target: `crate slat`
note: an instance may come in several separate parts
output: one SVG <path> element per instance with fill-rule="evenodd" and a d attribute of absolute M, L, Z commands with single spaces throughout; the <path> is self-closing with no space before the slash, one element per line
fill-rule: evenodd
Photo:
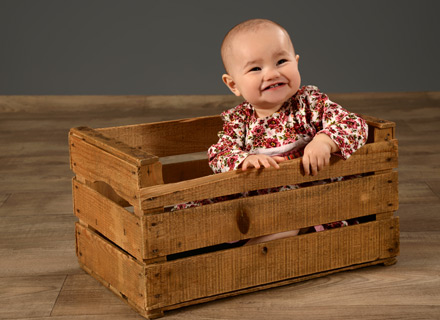
<path fill-rule="evenodd" d="M 208 159 L 202 159 L 200 160 L 195 160 L 177 163 L 174 163 L 163 165 L 163 177 L 164 183 L 173 183 L 197 178 L 210 175 L 213 173 L 211 169 L 208 164 Z"/>
<path fill-rule="evenodd" d="M 140 260 L 144 259 L 144 244 L 142 222 L 141 218 L 128 211 L 99 193 L 74 179 L 73 180 L 73 191 L 74 213 L 84 224 L 89 225 L 98 231 L 110 240 L 135 257 Z"/>
<path fill-rule="evenodd" d="M 218 116 L 201 117 L 136 125 L 97 129 L 102 134 L 109 137 L 116 138 L 121 141 L 132 147 L 141 149 L 148 153 L 161 157 L 205 151 L 218 140 L 217 132 L 222 129 L 222 119 Z"/>
<path fill-rule="evenodd" d="M 253 197 L 241 198 L 198 207 L 146 216 L 146 256 L 151 257 L 175 253 L 242 239 L 247 239 L 263 235 L 309 227 L 320 224 L 360 217 L 383 212 L 398 210 L 398 180 L 397 171 L 389 173 L 314 186 Z M 244 227 L 243 221 L 249 221 Z"/>
<path fill-rule="evenodd" d="M 381 223 L 388 228 L 397 224 L 397 218 L 379 223 L 374 222 L 283 239 L 260 244 L 255 246 L 243 247 L 192 257 L 155 265 L 151 265 L 146 268 L 147 280 L 147 304 L 152 308 L 157 308 L 199 298 L 237 290 L 262 284 L 324 271 L 381 259 L 388 258 L 395 255 L 390 249 L 395 249 L 394 237 L 380 237 Z"/>
<path fill-rule="evenodd" d="M 152 208 L 177 204 L 194 200 L 199 200 L 248 191 L 319 180 L 335 177 L 396 168 L 398 160 L 397 141 L 379 142 L 366 145 L 355 153 L 347 161 L 333 155 L 331 165 L 326 167 L 315 176 L 304 176 L 301 159 L 294 159 L 280 163 L 280 169 L 271 168 L 258 170 L 254 169 L 245 171 L 237 170 L 215 175 L 208 176 L 186 181 L 162 185 L 157 185 L 141 189 L 139 195 L 142 209 Z"/>
<path fill-rule="evenodd" d="M 142 309 L 146 308 L 145 300 L 146 286 L 144 265 L 120 250 L 113 244 L 104 239 L 83 225 L 76 223 L 77 256 L 80 264 L 85 265 L 91 273 L 92 277 L 96 275 L 100 278 L 105 279 L 112 291 L 119 292 L 122 296 L 127 298 L 139 308 Z"/>
<path fill-rule="evenodd" d="M 92 276 L 105 283 L 116 293 L 145 315 L 149 311 L 190 301 L 245 289 L 267 284 L 275 283 L 285 280 L 316 274 L 330 270 L 339 271 L 348 266 L 354 266 L 372 262 L 383 262 L 398 255 L 398 217 L 382 221 L 376 221 L 358 225 L 272 241 L 256 245 L 227 250 L 161 263 L 144 266 L 129 256 L 123 253 L 114 245 L 87 228 L 77 223 L 77 241 L 79 261 Z M 381 233 L 385 230 L 394 230 L 385 236 Z M 102 261 L 112 261 L 112 263 L 102 263 Z"/>
<path fill-rule="evenodd" d="M 135 203 L 138 199 L 138 191 L 142 186 L 155 185 L 159 183 L 163 183 L 160 162 L 140 166 L 133 164 L 94 145 L 84 140 L 73 135 L 70 135 L 70 146 L 71 166 L 74 173 L 81 176 L 90 181 L 101 181 L 106 183 L 113 188 L 115 192 L 131 203 Z"/>
<path fill-rule="evenodd" d="M 71 128 L 69 135 L 77 137 L 102 149 L 118 157 L 135 165 L 141 166 L 141 165 L 154 163 L 158 161 L 158 157 L 154 155 L 146 153 L 145 151 L 135 148 L 129 146 L 123 142 L 117 139 L 107 137 L 101 133 L 97 130 L 86 127 Z"/>

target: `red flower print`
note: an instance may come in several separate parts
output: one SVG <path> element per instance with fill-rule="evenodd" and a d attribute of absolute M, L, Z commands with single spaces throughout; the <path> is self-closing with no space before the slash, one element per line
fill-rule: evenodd
<path fill-rule="evenodd" d="M 263 126 L 257 126 L 252 130 L 252 134 L 256 137 L 259 137 L 264 136 L 265 130 Z"/>
<path fill-rule="evenodd" d="M 268 128 L 275 130 L 276 133 L 279 133 L 283 131 L 283 126 L 280 121 L 281 120 L 276 118 L 272 118 L 268 120 L 267 123 Z"/>
<path fill-rule="evenodd" d="M 236 136 L 235 129 L 239 128 L 238 127 L 238 124 L 230 123 L 225 123 L 223 129 L 223 130 L 225 134 L 232 137 L 232 138 L 236 138 L 237 134 Z"/>
<path fill-rule="evenodd" d="M 261 136 L 257 137 L 255 137 L 252 144 L 254 148 L 260 148 L 265 146 L 265 139 Z"/>
<path fill-rule="evenodd" d="M 281 145 L 279 141 L 277 140 L 279 139 L 273 138 L 269 138 L 267 139 L 266 140 L 265 146 L 266 148 L 270 148 L 279 147 Z"/>
<path fill-rule="evenodd" d="M 274 129 L 278 127 L 280 123 L 280 121 L 278 119 L 272 118 L 267 121 L 269 128 Z"/>

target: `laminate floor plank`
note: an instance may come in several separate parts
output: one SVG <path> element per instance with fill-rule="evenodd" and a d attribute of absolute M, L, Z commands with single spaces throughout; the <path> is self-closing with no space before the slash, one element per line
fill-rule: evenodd
<path fill-rule="evenodd" d="M 27 318 L 15 318 L 12 320 L 144 320 L 146 319 L 137 314 L 128 314 L 120 315 L 122 314 L 111 315 L 105 314 L 107 315 L 76 315 L 58 316 L 40 317 L 36 317 L 32 316 L 31 318 L 25 317 Z"/>
<path fill-rule="evenodd" d="M 28 317 L 37 317 L 50 316 L 53 307 L 66 277 L 65 275 L 56 275 L 54 276 L 22 277 L 0 277 L 0 319 L 12 319 Z"/>
<path fill-rule="evenodd" d="M 28 276 L 51 275 L 61 275 L 76 274 L 82 271 L 78 266 L 75 250 L 75 243 L 72 241 L 59 241 L 53 239 L 54 244 L 53 247 L 39 248 L 9 249 L 0 249 L 0 277 L 14 277 L 22 275 Z"/>
<path fill-rule="evenodd" d="M 167 320 L 190 320 L 194 319 L 203 320 L 219 320 L 242 319 L 266 319 L 289 320 L 296 319 L 319 320 L 350 320 L 354 319 L 371 320 L 381 319 L 410 320 L 437 320 L 440 309 L 438 306 L 415 306 L 411 305 L 405 306 L 349 306 L 345 307 L 341 306 L 318 306 L 308 307 L 263 303 L 265 304 L 239 304 L 228 307 L 224 307 L 220 312 L 218 308 L 209 310 L 190 307 L 187 309 L 176 310 L 166 314 Z M 266 310 L 271 310 L 270 314 Z M 263 313 L 266 318 L 262 317 Z M 386 318 L 382 317 L 386 314 Z"/>
<path fill-rule="evenodd" d="M 436 195 L 440 197 L 440 179 L 435 179 L 434 177 L 434 179 L 427 181 L 427 183 L 430 188 Z"/>
<path fill-rule="evenodd" d="M 18 216 L 12 216 L 0 217 L 0 224 L 4 227 L 0 235 L 0 249 L 13 249 L 17 250 L 35 248 L 55 248 L 64 242 L 70 243 L 75 240 L 74 233 L 74 224 L 77 219 L 72 215 L 40 215 Z"/>
<path fill-rule="evenodd" d="M 400 230 L 403 231 L 415 232 L 420 231 L 436 231 L 440 232 L 440 204 L 410 203 L 402 203 L 404 204 L 399 204 L 399 208 L 396 215 L 400 217 Z"/>
<path fill-rule="evenodd" d="M 39 191 L 31 192 L 24 192 L 14 193 L 10 195 L 0 208 L 0 218 L 6 216 L 10 217 L 19 216 L 33 216 L 37 219 L 45 215 L 58 215 L 63 214 L 72 216 L 73 207 L 72 200 L 71 186 L 65 191 L 53 191 L 43 192 Z"/>
<path fill-rule="evenodd" d="M 84 273 L 75 275 L 69 275 L 62 289 L 52 312 L 52 316 L 68 316 L 91 315 L 115 315 L 117 314 L 123 317 L 127 315 L 132 316 L 138 314 L 106 288 L 88 275 Z"/>
<path fill-rule="evenodd" d="M 0 194 L 0 210 L 3 205 L 11 195 L 12 194 L 8 194 L 4 193 L 6 194 Z"/>
<path fill-rule="evenodd" d="M 440 204 L 440 198 L 430 187 L 427 182 L 423 182 L 413 181 L 415 182 L 408 181 L 404 181 L 399 183 L 399 204 L 416 203 L 424 203 L 422 204 L 430 203 L 434 203 Z"/>

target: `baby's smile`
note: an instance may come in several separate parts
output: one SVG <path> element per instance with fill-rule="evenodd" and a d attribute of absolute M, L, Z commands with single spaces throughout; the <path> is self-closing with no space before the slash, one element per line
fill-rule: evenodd
<path fill-rule="evenodd" d="M 276 83 L 268 86 L 263 89 L 263 91 L 271 90 L 274 89 L 285 86 L 287 84 L 283 83 L 279 82 L 280 83 Z"/>

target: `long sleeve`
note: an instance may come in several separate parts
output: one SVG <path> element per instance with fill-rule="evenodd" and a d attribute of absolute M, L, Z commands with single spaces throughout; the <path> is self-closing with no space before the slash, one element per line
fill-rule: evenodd
<path fill-rule="evenodd" d="M 218 173 L 225 172 L 237 169 L 248 155 L 249 153 L 245 151 L 246 121 L 247 115 L 243 104 L 222 113 L 222 116 L 224 122 L 223 126 L 223 130 L 219 132 L 219 141 L 210 147 L 208 151 L 209 164 L 214 173 Z"/>
<path fill-rule="evenodd" d="M 344 159 L 348 159 L 352 154 L 366 143 L 368 135 L 368 127 L 365 121 L 357 115 L 346 110 L 339 105 L 331 101 L 326 95 L 322 93 L 315 87 L 306 87 L 309 91 L 307 102 L 309 106 L 306 116 L 310 124 L 314 126 L 317 134 L 325 133 L 336 143 L 340 150 L 341 154 Z"/>

